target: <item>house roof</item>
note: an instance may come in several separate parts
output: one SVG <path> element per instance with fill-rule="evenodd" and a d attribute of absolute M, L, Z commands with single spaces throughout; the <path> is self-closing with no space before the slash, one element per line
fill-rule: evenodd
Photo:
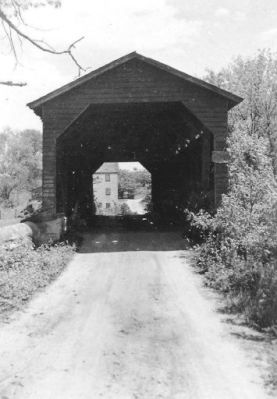
<path fill-rule="evenodd" d="M 115 173 L 119 173 L 119 168 L 118 163 L 114 162 L 104 162 L 100 167 L 94 174 L 103 174 L 108 173 L 110 174 Z"/>
<path fill-rule="evenodd" d="M 30 108 L 35 110 L 45 103 L 67 92 L 100 75 L 133 59 L 137 59 L 149 64 L 187 81 L 211 91 L 227 99 L 229 103 L 229 108 L 231 108 L 243 100 L 242 98 L 236 95 L 211 84 L 203 80 L 194 77 L 167 65 L 150 58 L 146 57 L 135 52 L 132 52 L 97 69 L 65 85 L 27 104 Z"/>

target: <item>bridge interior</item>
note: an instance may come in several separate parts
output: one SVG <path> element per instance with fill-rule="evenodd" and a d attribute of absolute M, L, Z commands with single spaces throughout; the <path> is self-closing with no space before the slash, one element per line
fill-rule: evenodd
<path fill-rule="evenodd" d="M 173 217 L 177 218 L 183 208 L 187 206 L 194 210 L 201 206 L 208 208 L 213 206 L 214 188 L 211 154 L 213 149 L 212 135 L 194 115 L 180 102 L 141 102 L 132 103 L 91 104 L 86 109 L 64 132 L 57 140 L 57 210 L 69 216 L 77 209 L 83 219 L 87 219 L 93 216 L 95 212 L 91 180 L 92 175 L 103 162 L 129 162 L 138 161 L 152 174 L 152 192 L 153 212 L 164 218 Z"/>

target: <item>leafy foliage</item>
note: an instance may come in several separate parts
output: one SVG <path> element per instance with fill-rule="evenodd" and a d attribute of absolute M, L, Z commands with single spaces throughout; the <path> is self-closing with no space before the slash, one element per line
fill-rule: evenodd
<path fill-rule="evenodd" d="M 0 134 L 0 201 L 9 204 L 11 193 L 15 190 L 30 190 L 41 185 L 42 159 L 42 138 L 41 133 L 35 130 L 25 130 L 17 133 L 10 130 L 11 129 L 7 129 Z"/>
<path fill-rule="evenodd" d="M 127 205 L 129 204 L 123 203 L 122 203 L 120 207 L 120 212 L 119 210 L 120 215 L 124 216 L 129 215 L 133 214 L 132 213 L 132 212 L 129 206 Z"/>
<path fill-rule="evenodd" d="M 151 175 L 146 169 L 138 170 L 132 170 L 134 171 L 124 169 L 120 169 L 119 178 L 119 197 L 123 199 L 124 192 L 136 194 L 141 194 L 145 196 L 151 192 Z"/>
<path fill-rule="evenodd" d="M 200 230 L 206 239 L 200 250 L 199 264 L 206 277 L 207 284 L 220 290 L 228 295 L 236 309 L 244 312 L 250 320 L 258 325 L 265 326 L 277 323 L 277 184 L 276 180 L 277 144 L 276 118 L 277 112 L 277 57 L 268 52 L 262 51 L 256 57 L 249 59 L 238 58 L 227 68 L 216 74 L 209 72 L 208 80 L 225 88 L 236 92 L 245 98 L 242 104 L 235 108 L 230 115 L 229 151 L 231 158 L 229 169 L 229 193 L 223 197 L 222 203 L 214 217 L 204 212 L 191 214 L 192 224 Z"/>
<path fill-rule="evenodd" d="M 51 246 L 45 245 L 35 249 L 30 247 L 30 245 L 24 245 L 18 242 L 18 245 L 10 246 L 1 246 L 0 249 L 0 313 L 19 308 L 27 301 L 31 298 L 35 291 L 46 286 L 59 275 L 74 253 L 75 247 L 68 244 L 62 243 Z"/>

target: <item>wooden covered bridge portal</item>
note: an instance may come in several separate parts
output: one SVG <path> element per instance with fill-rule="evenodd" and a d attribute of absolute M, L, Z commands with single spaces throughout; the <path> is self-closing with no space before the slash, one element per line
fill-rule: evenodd
<path fill-rule="evenodd" d="M 226 152 L 227 118 L 228 110 L 240 102 L 241 98 L 198 79 L 134 52 L 88 74 L 56 90 L 33 102 L 28 104 L 43 121 L 43 209 L 50 215 L 54 216 L 61 211 L 69 216 L 77 204 L 82 217 L 90 216 L 93 212 L 92 175 L 103 162 L 125 162 L 138 161 L 152 173 L 152 197 L 153 205 L 157 212 L 166 213 L 165 204 L 192 204 L 201 200 L 217 205 L 227 186 Z"/>

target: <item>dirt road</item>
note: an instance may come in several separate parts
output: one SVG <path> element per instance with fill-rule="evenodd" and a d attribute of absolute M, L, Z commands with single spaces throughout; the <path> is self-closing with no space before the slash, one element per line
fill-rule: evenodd
<path fill-rule="evenodd" d="M 138 198 L 140 199 L 135 199 L 127 200 L 126 202 L 129 207 L 131 211 L 132 212 L 136 214 L 141 215 L 145 214 L 145 208 L 146 204 L 142 202 L 143 198 Z"/>
<path fill-rule="evenodd" d="M 94 399 L 98 398 L 111 399 L 223 399 L 266 398 L 261 390 L 259 377 L 251 367 L 235 340 L 227 334 L 214 309 L 215 304 L 207 298 L 198 278 L 189 266 L 189 253 L 180 251 L 182 244 L 176 235 L 163 233 L 123 233 L 87 235 L 82 249 L 59 279 L 44 292 L 37 295 L 24 312 L 16 315 L 10 324 L 0 326 L 0 399 Z"/>

